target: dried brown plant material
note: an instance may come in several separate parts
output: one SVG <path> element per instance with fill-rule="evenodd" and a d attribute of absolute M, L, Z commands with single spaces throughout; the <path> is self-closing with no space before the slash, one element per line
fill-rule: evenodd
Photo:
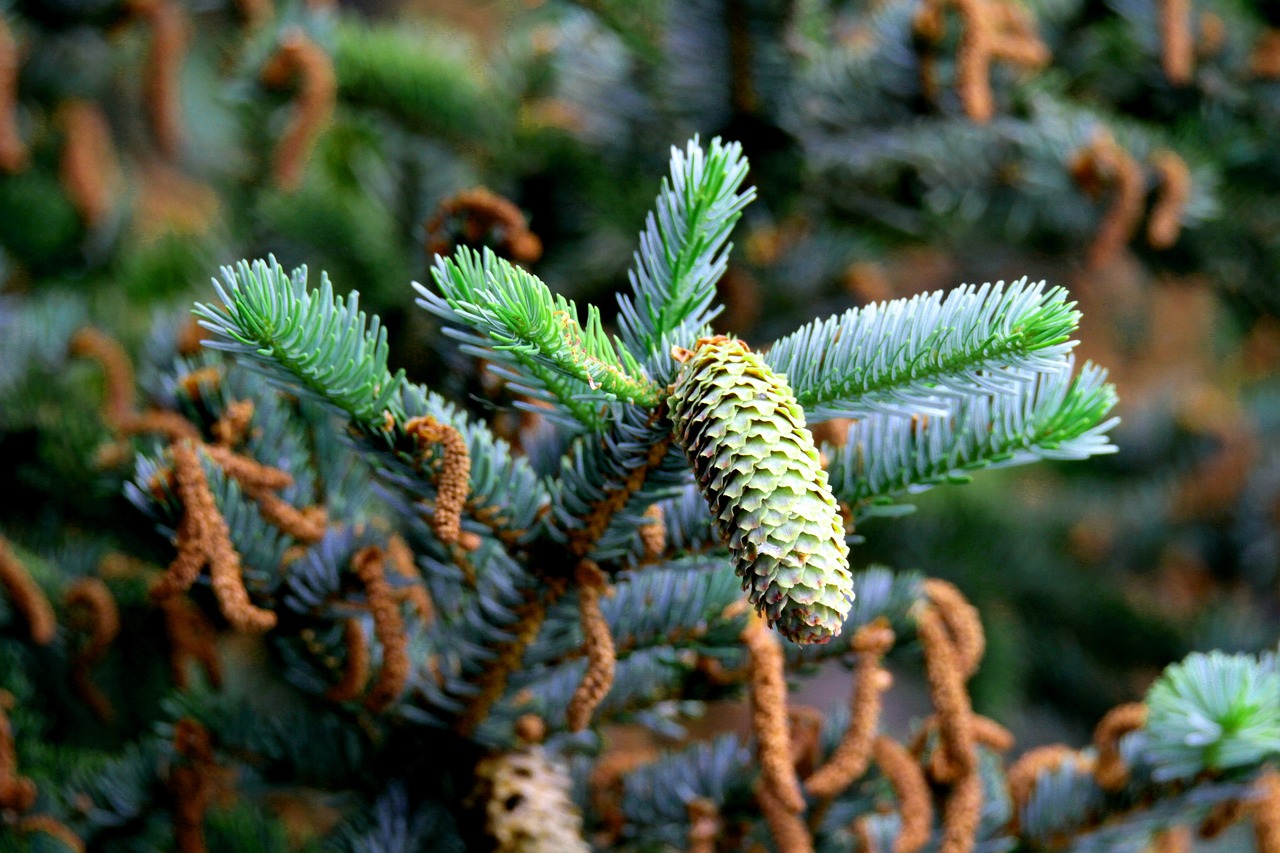
<path fill-rule="evenodd" d="M 1218 55 L 1226 44 L 1228 34 L 1225 22 L 1219 15 L 1211 11 L 1202 11 L 1199 16 L 1199 37 L 1196 44 L 1196 54 L 1200 57 L 1207 58 Z"/>
<path fill-rule="evenodd" d="M 479 246 L 489 238 L 495 243 L 495 251 L 514 262 L 525 264 L 535 263 L 542 255 L 541 240 L 529 229 L 523 213 L 509 200 L 483 187 L 477 187 L 461 191 L 443 200 L 425 225 L 427 240 L 426 247 L 428 255 L 451 255 L 459 245 Z"/>
<path fill-rule="evenodd" d="M 175 846 L 180 853 L 203 853 L 207 850 L 204 834 L 204 818 L 213 794 L 212 774 L 216 766 L 210 735 L 200 723 L 190 718 L 181 718 L 174 725 L 174 750 L 178 759 L 170 769 L 168 783 L 173 802 L 173 819 Z"/>
<path fill-rule="evenodd" d="M 63 600 L 73 615 L 69 622 L 72 627 L 81 627 L 75 614 L 78 610 L 84 613 L 83 626 L 88 632 L 87 640 L 74 655 L 71 665 L 71 675 L 74 687 L 93 713 L 105 723 L 114 716 L 110 701 L 93 682 L 90 676 L 90 668 L 102 660 L 120 630 L 120 618 L 116 601 L 105 583 L 98 578 L 88 577 L 77 580 L 67 590 Z"/>
<path fill-rule="evenodd" d="M 1189 198 L 1192 186 L 1191 173 L 1185 161 L 1173 151 L 1161 150 L 1152 154 L 1151 163 L 1160 180 L 1160 189 L 1148 222 L 1147 236 L 1148 244 L 1154 249 L 1167 249 L 1177 241 L 1181 225 L 1180 220 Z"/>
<path fill-rule="evenodd" d="M 21 613 L 28 626 L 29 636 L 37 645 L 46 645 L 54 639 L 57 627 L 54 611 L 43 591 L 34 581 L 5 538 L 0 535 L 0 586 L 4 589 L 16 610 Z"/>
<path fill-rule="evenodd" d="M 274 11 L 272 0 L 234 0 L 237 13 L 247 29 L 254 30 L 273 17 Z"/>
<path fill-rule="evenodd" d="M 122 435 L 145 434 L 155 434 L 163 436 L 172 442 L 184 439 L 200 441 L 200 433 L 197 427 L 184 417 L 176 412 L 161 410 L 150 410 L 136 414 L 130 414 L 116 427 Z"/>
<path fill-rule="evenodd" d="M 248 437 L 254 412 L 254 401 L 245 399 L 230 402 L 218 420 L 213 424 L 211 431 L 216 442 L 221 446 L 231 448 L 243 443 Z"/>
<path fill-rule="evenodd" d="M 1261 775 L 1255 784 L 1258 794 L 1253 806 L 1252 819 L 1257 853 L 1280 853 L 1280 773 L 1273 769 L 1269 769 Z"/>
<path fill-rule="evenodd" d="M 180 75 L 188 44 L 188 22 L 180 3 L 175 0 L 129 0 L 128 7 L 134 16 L 143 22 L 150 30 L 150 42 L 142 74 L 143 96 L 154 140 L 163 157 L 172 161 L 178 156 L 183 134 L 181 118 Z"/>
<path fill-rule="evenodd" d="M 218 366 L 208 365 L 188 372 L 181 377 L 178 384 L 185 395 L 195 401 L 206 399 L 210 396 L 210 392 L 216 392 L 220 387 L 222 380 L 222 371 Z"/>
<path fill-rule="evenodd" d="M 397 574 L 412 582 L 397 590 L 397 594 L 412 605 L 420 620 L 426 625 L 435 620 L 435 606 L 430 594 L 424 585 L 418 570 L 413 552 L 403 538 L 397 534 L 389 537 L 386 546 L 386 555 L 391 567 Z"/>
<path fill-rule="evenodd" d="M 990 65 L 993 47 L 997 37 L 993 22 L 988 14 L 984 0 L 951 0 L 964 20 L 964 31 L 959 44 L 956 60 L 956 89 L 966 113 L 975 122 L 981 124 L 990 121 L 994 114 L 994 101 L 990 83 Z"/>
<path fill-rule="evenodd" d="M 186 590 L 194 583 L 204 565 L 209 565 L 213 591 L 223 614 L 238 630 L 264 631 L 276 626 L 276 614 L 254 606 L 244 585 L 240 557 L 233 547 L 225 520 L 219 511 L 203 469 L 196 443 L 187 438 L 171 444 L 178 495 L 185 509 L 179 526 L 177 538 L 178 553 L 165 576 L 150 591 L 154 597 L 163 598 Z"/>
<path fill-rule="evenodd" d="M 1149 849 L 1150 853 L 1192 853 L 1192 836 L 1189 828 L 1184 826 L 1176 826 L 1167 828 L 1157 832 L 1152 838 Z"/>
<path fill-rule="evenodd" d="M 1162 67 L 1169 82 L 1177 86 L 1184 86 L 1192 80 L 1195 58 L 1191 16 L 1191 0 L 1158 0 L 1159 24 L 1162 43 Z"/>
<path fill-rule="evenodd" d="M 410 419 L 404 426 L 405 432 L 427 445 L 440 444 L 443 451 L 435 476 L 437 494 L 435 507 L 428 523 L 442 543 L 449 545 L 457 544 L 461 530 L 461 516 L 469 491 L 470 459 L 466 440 L 456 428 L 428 416 Z"/>
<path fill-rule="evenodd" d="M 1250 71 L 1254 76 L 1264 78 L 1275 78 L 1280 77 L 1280 29 L 1270 28 L 1262 32 L 1255 43 L 1250 62 Z"/>
<path fill-rule="evenodd" d="M 224 472 L 238 482 L 246 495 L 256 503 L 263 518 L 271 524 L 300 542 L 308 544 L 318 541 L 323 537 L 328 525 L 328 517 L 323 507 L 311 506 L 300 510 L 274 493 L 292 484 L 294 479 L 289 473 L 262 463 L 248 456 L 234 453 L 220 445 L 204 446 L 205 452 L 223 468 Z"/>
<path fill-rule="evenodd" d="M 752 618 L 740 637 L 748 651 L 752 729 L 757 741 L 757 749 L 761 770 L 760 795 L 775 801 L 796 816 L 804 811 L 805 803 L 791 756 L 784 655 L 779 638 L 759 618 Z"/>
<path fill-rule="evenodd" d="M 924 651 L 926 675 L 938 719 L 941 755 L 933 762 L 932 769 L 935 779 L 940 782 L 952 782 L 967 776 L 976 769 L 976 753 L 972 721 L 973 716 L 969 697 L 965 687 L 966 678 L 962 663 L 949 635 L 944 619 L 935 607 L 924 607 L 917 617 L 918 635 Z"/>
<path fill-rule="evenodd" d="M 1232 826 L 1247 817 L 1250 813 L 1250 804 L 1243 800 L 1233 799 L 1219 802 L 1213 806 L 1197 828 L 1197 835 L 1201 838 L 1206 840 L 1215 838 Z"/>
<path fill-rule="evenodd" d="M 337 80 L 332 60 L 322 48 L 300 30 L 293 30 L 283 37 L 277 51 L 262 68 L 261 79 L 265 84 L 274 88 L 282 88 L 296 78 L 298 86 L 292 118 L 279 141 L 273 156 L 273 177 L 278 187 L 290 193 L 301 185 L 307 164 L 318 138 L 331 121 L 337 98 Z"/>
<path fill-rule="evenodd" d="M 365 700 L 366 707 L 375 712 L 382 711 L 398 698 L 403 691 L 410 671 L 410 661 L 408 653 L 408 642 L 399 606 L 384 575 L 385 558 L 381 549 L 371 546 L 360 551 L 352 557 L 352 567 L 365 589 L 374 624 L 374 634 L 382 648 L 382 664 L 377 677 Z"/>
<path fill-rule="evenodd" d="M 35 803 L 37 792 L 34 782 L 28 778 L 18 775 L 17 757 L 12 728 L 7 712 L 12 706 L 14 697 L 6 691 L 0 690 L 0 810 L 10 810 L 21 812 L 29 810 Z M 1 547 L 4 540 L 0 540 Z"/>
<path fill-rule="evenodd" d="M 73 357 L 90 359 L 98 364 L 103 371 L 105 386 L 105 394 L 101 409 L 103 419 L 110 427 L 117 428 L 127 422 L 134 412 L 136 397 L 133 366 L 125 350 L 114 338 L 92 327 L 85 327 L 75 333 L 69 343 L 69 352 Z"/>
<path fill-rule="evenodd" d="M 179 689 L 185 689 L 188 684 L 187 663 L 192 660 L 201 666 L 211 686 L 220 688 L 222 681 L 221 664 L 215 643 L 216 630 L 196 605 L 184 597 L 171 595 L 159 598 L 158 605 L 161 609 L 170 645 L 170 666 L 172 679 Z"/>
<path fill-rule="evenodd" d="M 534 714 L 525 714 L 516 719 L 514 726 L 514 732 L 519 742 L 524 745 L 540 744 L 544 741 L 546 734 L 546 725 L 542 718 Z"/>
<path fill-rule="evenodd" d="M 69 99 L 58 107 L 56 120 L 64 138 L 59 167 L 59 177 L 65 192 L 87 227 L 92 228 L 102 223 L 112 209 L 121 175 L 107 119 L 96 103 L 82 99 Z"/>
<path fill-rule="evenodd" d="M 788 719 L 791 736 L 791 753 L 793 763 L 800 778 L 806 778 L 817 768 L 822 758 L 822 730 L 825 723 L 825 715 L 814 707 L 802 705 L 791 705 L 788 710 Z"/>
<path fill-rule="evenodd" d="M 131 221 L 132 231 L 144 240 L 152 240 L 163 235 L 200 236 L 208 235 L 221 219 L 222 199 L 213 187 L 184 173 L 160 160 L 153 160 L 143 164 L 133 176 L 136 190 Z M 193 335 L 183 335 L 179 340 L 178 353 L 189 355 L 199 350 L 198 342 L 193 345 Z"/>
<path fill-rule="evenodd" d="M 642 545 L 644 562 L 654 562 L 661 559 L 667 549 L 666 536 L 667 532 L 662 507 L 658 504 L 652 504 L 643 514 L 648 521 L 640 526 L 639 533 Z"/>
<path fill-rule="evenodd" d="M 595 563 L 589 560 L 582 560 L 576 568 L 575 579 L 578 585 L 579 618 L 587 659 L 587 665 L 581 680 L 570 701 L 567 712 L 567 722 L 570 731 L 580 731 L 586 728 L 595 709 L 607 694 L 612 685 L 617 661 L 613 637 L 600 606 L 600 597 L 609 591 L 607 578 Z"/>
<path fill-rule="evenodd" d="M 915 853 L 927 844 L 931 836 L 933 815 L 932 796 L 922 768 L 905 747 L 886 736 L 879 736 L 873 745 L 873 757 L 881 772 L 888 778 L 898 800 L 898 810 L 901 820 L 901 826 L 892 853 Z"/>
<path fill-rule="evenodd" d="M 954 784 L 945 802 L 942 819 L 942 838 L 938 853 L 969 853 L 973 848 L 981 819 L 983 795 L 981 778 L 975 767 Z"/>
<path fill-rule="evenodd" d="M 344 702 L 354 700 L 360 696 L 367 682 L 370 668 L 370 655 L 366 636 L 359 619 L 349 618 L 344 623 L 343 641 L 345 648 L 345 658 L 341 680 L 327 691 L 326 698 L 336 702 Z"/>
<path fill-rule="evenodd" d="M 1083 768 L 1084 760 L 1079 752 L 1063 744 L 1053 744 L 1032 749 L 1023 754 L 1007 771 L 1006 780 L 1010 795 L 1013 826 L 1016 828 L 1022 810 L 1030 799 L 1040 775 L 1055 772 L 1068 762 L 1074 762 L 1079 767 Z"/>
<path fill-rule="evenodd" d="M 811 853 L 814 849 L 812 837 L 809 828 L 802 816 L 802 810 L 792 809 L 762 777 L 755 787 L 757 803 L 773 838 L 777 849 L 789 853 Z"/>
<path fill-rule="evenodd" d="M 1116 791 L 1128 784 L 1129 768 L 1124 762 L 1119 750 L 1119 742 L 1122 737 L 1145 726 L 1147 717 L 1147 709 L 1144 703 L 1128 703 L 1113 708 L 1104 715 L 1095 728 L 1093 741 L 1097 754 L 1094 776 L 1099 786 L 1108 791 Z"/>
<path fill-rule="evenodd" d="M 1133 236 L 1142 215 L 1145 195 L 1145 178 L 1141 165 L 1104 130 L 1099 130 L 1089 145 L 1075 156 L 1070 166 L 1071 175 L 1087 193 L 1097 196 L 1105 185 L 1113 189 L 1112 201 L 1099 226 L 1093 242 L 1087 251 L 1087 265 L 1095 270 L 1105 266 L 1125 247 Z"/>
<path fill-rule="evenodd" d="M 722 828 L 717 804 L 707 798 L 699 797 L 690 801 L 686 806 L 690 825 L 687 838 L 687 853 L 716 853 L 716 839 L 720 836 Z"/>
<path fill-rule="evenodd" d="M 810 795 L 821 798 L 834 797 L 865 773 L 870 762 L 881 711 L 883 693 L 891 686 L 892 678 L 882 665 L 883 657 L 893 645 L 894 634 L 885 620 L 877 620 L 858 629 L 852 640 L 852 646 L 858 657 L 856 668 L 856 685 L 850 701 L 850 722 L 839 744 L 826 763 L 805 780 L 805 789 Z"/>
<path fill-rule="evenodd" d="M 15 173 L 24 169 L 28 162 L 28 150 L 20 135 L 17 120 L 19 74 L 21 62 L 19 47 L 3 15 L 0 15 L 0 172 Z"/>
<path fill-rule="evenodd" d="M 671 448 L 674 438 L 674 432 L 668 432 L 663 439 L 654 443 L 647 452 L 645 463 L 632 469 L 625 481 L 606 492 L 605 496 L 593 504 L 579 526 L 569 533 L 570 552 L 577 558 L 585 557 L 608 527 L 615 515 L 624 508 L 630 499 L 645 483 L 649 474 L 659 466 Z M 665 402 L 650 415 L 648 423 L 653 425 L 668 414 Z"/>
<path fill-rule="evenodd" d="M 13 826 L 20 835 L 41 834 L 48 836 L 56 840 L 74 853 L 84 853 L 85 847 L 83 840 L 67 826 L 50 815 L 37 815 L 20 818 Z"/>
<path fill-rule="evenodd" d="M 979 612 L 955 585 L 945 580 L 930 578 L 923 583 L 924 593 L 937 609 L 949 634 L 957 656 L 957 662 L 966 679 L 975 673 L 985 650 L 985 637 Z"/>
<path fill-rule="evenodd" d="M 486 832 L 495 843 L 495 853 L 589 853 L 590 847 L 582 837 L 582 817 L 570 795 L 571 781 L 564 768 L 550 759 L 542 745 L 532 745 L 482 760 L 475 770 L 485 804 Z"/>
<path fill-rule="evenodd" d="M 984 716 L 974 714 L 972 718 L 974 737 L 976 742 L 996 752 L 1005 752 L 1012 749 L 1015 743 L 1014 735 L 1006 728 L 994 720 Z"/>

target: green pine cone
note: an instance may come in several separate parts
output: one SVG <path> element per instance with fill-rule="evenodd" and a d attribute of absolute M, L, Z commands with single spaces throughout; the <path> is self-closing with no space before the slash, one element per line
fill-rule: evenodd
<path fill-rule="evenodd" d="M 776 374 L 741 341 L 719 336 L 700 340 L 693 351 L 677 350 L 676 357 L 685 363 L 668 402 L 677 438 L 688 456 L 722 535 L 726 538 L 744 589 L 750 591 L 750 600 L 785 637 L 797 643 L 825 643 L 838 634 L 854 598 L 843 523 L 802 410 L 782 375 Z"/>

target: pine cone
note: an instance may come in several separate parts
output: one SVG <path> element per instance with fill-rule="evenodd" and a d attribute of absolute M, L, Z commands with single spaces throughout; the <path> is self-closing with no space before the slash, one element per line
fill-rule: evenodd
<path fill-rule="evenodd" d="M 722 535 L 727 539 L 738 573 L 754 604 L 786 638 L 799 643 L 825 643 L 838 634 L 854 597 L 843 524 L 801 408 L 782 375 L 776 374 L 741 341 L 719 336 L 700 340 L 693 351 L 678 350 L 675 357 L 686 362 L 669 401 L 676 438 L 685 449 Z"/>

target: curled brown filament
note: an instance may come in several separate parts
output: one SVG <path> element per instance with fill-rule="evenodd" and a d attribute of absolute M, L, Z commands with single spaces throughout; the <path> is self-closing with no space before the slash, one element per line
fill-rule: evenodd
<path fill-rule="evenodd" d="M 277 145 L 273 157 L 273 176 L 277 186 L 289 193 L 300 186 L 317 139 L 331 121 L 337 98 L 337 80 L 332 61 L 326 52 L 303 32 L 294 30 L 283 38 L 276 52 L 262 69 L 261 78 L 265 85 L 281 89 L 296 77 L 298 85 L 293 114 Z"/>

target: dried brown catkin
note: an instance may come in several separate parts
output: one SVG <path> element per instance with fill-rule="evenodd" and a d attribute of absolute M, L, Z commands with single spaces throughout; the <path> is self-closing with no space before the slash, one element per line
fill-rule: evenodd
<path fill-rule="evenodd" d="M 612 685 L 617 660 L 615 647 L 611 632 L 600 606 L 600 598 L 608 589 L 607 579 L 594 562 L 585 559 L 576 568 L 576 579 L 579 589 L 579 619 L 588 661 L 582 678 L 571 699 L 567 713 L 569 731 L 580 731 L 586 728 L 595 709 L 607 694 Z"/>

